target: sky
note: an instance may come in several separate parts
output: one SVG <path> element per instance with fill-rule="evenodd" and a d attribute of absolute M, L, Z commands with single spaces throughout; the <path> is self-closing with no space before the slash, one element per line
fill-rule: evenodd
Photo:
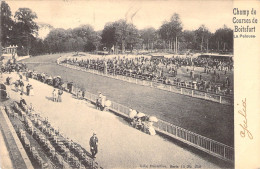
<path fill-rule="evenodd" d="M 102 30 L 106 23 L 115 21 L 121 19 L 125 19 L 127 15 L 127 19 L 131 22 L 130 15 L 136 13 L 132 20 L 132 23 L 139 29 L 150 27 L 159 28 L 165 20 L 169 20 L 173 13 L 178 13 L 182 21 L 184 30 L 194 30 L 203 24 L 212 32 L 219 28 L 223 27 L 224 24 L 231 28 L 233 27 L 232 22 L 233 3 L 231 0 L 211 1 L 202 0 L 188 1 L 149 0 L 139 1 L 131 0 L 109 0 L 105 1 L 103 0 L 89 1 L 70 0 L 60 1 L 56 0 L 52 1 L 41 1 L 43 0 L 33 1 L 28 0 L 26 1 L 6 1 L 10 7 L 13 15 L 18 8 L 26 7 L 32 9 L 38 16 L 37 22 L 47 23 L 56 28 L 62 28 L 66 29 L 70 28 L 74 28 L 84 24 L 89 24 L 93 26 L 95 30 Z"/>

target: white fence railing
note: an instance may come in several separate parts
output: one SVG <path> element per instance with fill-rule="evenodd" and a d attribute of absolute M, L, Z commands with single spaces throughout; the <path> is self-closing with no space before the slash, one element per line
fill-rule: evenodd
<path fill-rule="evenodd" d="M 203 151 L 221 159 L 230 162 L 234 163 L 234 148 L 208 138 L 187 130 L 159 119 L 158 123 L 154 123 L 154 125 L 155 129 L 159 132 L 167 135 L 173 138 L 192 146 Z M 111 101 L 111 105 L 108 110 L 110 110 L 124 116 L 128 118 L 130 108 L 128 107 L 115 102 Z M 95 103 L 98 96 L 88 92 L 84 91 L 84 98 L 90 101 Z M 73 88 L 72 92 L 74 95 L 76 91 L 82 90 L 83 89 L 79 89 Z"/>
<path fill-rule="evenodd" d="M 197 98 L 208 100 L 215 102 L 221 103 L 222 104 L 233 105 L 233 98 L 232 96 L 228 96 L 211 93 L 197 90 L 192 88 L 192 86 L 183 84 L 176 81 L 173 85 L 160 83 L 159 82 L 143 80 L 135 78 L 119 75 L 106 74 L 97 70 L 91 69 L 85 69 L 85 68 L 74 65 L 59 63 L 59 64 L 64 66 L 70 68 L 90 73 L 108 77 L 124 81 L 141 85 L 148 86 L 163 90 L 180 94 L 185 95 L 192 97 Z"/>

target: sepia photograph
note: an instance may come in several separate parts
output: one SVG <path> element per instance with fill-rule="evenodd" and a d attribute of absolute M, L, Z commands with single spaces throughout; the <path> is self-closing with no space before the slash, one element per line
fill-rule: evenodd
<path fill-rule="evenodd" d="M 131 168 L 191 168 L 212 169 L 223 168 L 234 169 L 235 165 L 234 82 L 234 32 L 257 29 L 249 27 L 234 27 L 234 23 L 240 23 L 239 16 L 246 15 L 248 11 L 238 8 L 234 8 L 233 1 L 160 1 L 137 1 L 123 0 L 79 1 L 75 0 L 53 1 L 6 1 L 1 1 L 1 42 L 0 61 L 1 68 L 0 83 L 1 87 L 0 118 L 0 168 L 5 169 L 58 168 L 98 169 Z M 244 124 L 244 137 L 251 139 L 256 135 L 247 131 Z M 246 99 L 241 102 L 246 105 Z M 237 114 L 246 115 L 239 111 Z"/>

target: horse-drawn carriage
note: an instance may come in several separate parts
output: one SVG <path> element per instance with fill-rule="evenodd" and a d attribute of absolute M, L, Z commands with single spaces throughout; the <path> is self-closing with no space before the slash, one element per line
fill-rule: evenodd
<path fill-rule="evenodd" d="M 159 120 L 156 117 L 152 116 L 149 117 L 144 114 L 145 113 L 138 112 L 135 110 L 130 110 L 129 116 L 130 118 L 130 123 L 132 127 L 133 125 L 133 127 L 146 133 L 151 135 L 155 135 L 156 134 L 155 130 L 153 126 L 153 122 L 157 122 Z"/>
<path fill-rule="evenodd" d="M 57 76 L 53 78 L 53 86 L 56 88 L 62 89 L 63 81 L 61 77 L 59 76 Z"/>
<path fill-rule="evenodd" d="M 32 78 L 36 80 L 38 80 L 38 73 L 36 72 L 32 72 Z"/>
<path fill-rule="evenodd" d="M 46 77 L 45 83 L 52 86 L 53 84 L 53 78 L 51 76 L 47 76 L 49 77 Z"/>
<path fill-rule="evenodd" d="M 39 80 L 44 83 L 45 83 L 46 78 L 46 74 L 44 73 L 40 73 L 42 74 L 38 74 L 38 80 Z"/>

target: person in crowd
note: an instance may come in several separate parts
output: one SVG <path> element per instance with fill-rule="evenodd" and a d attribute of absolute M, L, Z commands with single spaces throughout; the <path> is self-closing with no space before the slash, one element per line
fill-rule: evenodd
<path fill-rule="evenodd" d="M 135 117 L 135 128 L 140 129 L 142 129 L 143 126 L 141 118 L 137 117 Z"/>
<path fill-rule="evenodd" d="M 6 84 L 9 85 L 10 85 L 10 79 L 12 79 L 8 76 L 6 79 Z"/>
<path fill-rule="evenodd" d="M 217 74 L 217 79 L 220 80 L 220 73 Z"/>
<path fill-rule="evenodd" d="M 81 95 L 81 90 L 78 88 L 76 88 L 76 98 L 79 99 L 80 99 Z"/>
<path fill-rule="evenodd" d="M 58 93 L 56 89 L 54 89 L 52 93 L 53 95 L 53 101 L 56 102 L 58 101 Z"/>
<path fill-rule="evenodd" d="M 100 104 L 99 106 L 100 102 L 99 104 L 99 98 L 97 98 L 96 101 L 96 109 L 99 110 L 100 110 Z"/>
<path fill-rule="evenodd" d="M 98 152 L 98 139 L 95 132 L 94 132 L 91 138 L 90 139 L 89 143 L 90 147 L 90 150 L 92 154 L 92 157 L 95 158 L 95 157 Z"/>
<path fill-rule="evenodd" d="M 67 84 L 67 88 L 69 89 L 69 93 L 72 93 L 73 83 L 71 82 Z"/>
<path fill-rule="evenodd" d="M 58 92 L 58 96 L 57 100 L 58 102 L 62 102 L 62 97 L 63 91 L 59 89 Z"/>
<path fill-rule="evenodd" d="M 83 89 L 82 93 L 82 97 L 84 100 L 85 95 L 85 91 Z"/>
<path fill-rule="evenodd" d="M 230 84 L 230 81 L 228 77 L 226 77 L 226 84 L 229 88 Z"/>
<path fill-rule="evenodd" d="M 102 93 L 100 91 L 98 97 L 101 98 L 103 97 Z"/>
<path fill-rule="evenodd" d="M 30 91 L 29 95 L 32 96 L 34 96 L 34 90 L 32 85 L 30 85 Z"/>
<path fill-rule="evenodd" d="M 101 99 L 101 111 L 104 111 L 105 108 L 106 96 L 102 96 Z"/>
<path fill-rule="evenodd" d="M 100 91 L 98 96 L 97 103 L 97 108 L 102 111 L 104 110 L 105 106 L 106 97 L 103 95 L 102 94 Z"/>
<path fill-rule="evenodd" d="M 20 97 L 21 95 L 20 100 L 20 106 L 24 105 L 22 104 L 26 105 L 27 105 L 27 104 L 24 98 L 23 99 L 23 95 L 24 94 L 20 93 Z"/>
<path fill-rule="evenodd" d="M 21 81 L 22 79 L 23 78 L 21 74 L 19 72 L 19 77 Z"/>
<path fill-rule="evenodd" d="M 18 80 L 14 82 L 15 91 L 18 92 L 19 82 Z"/>
<path fill-rule="evenodd" d="M 101 105 L 103 96 L 101 92 L 97 92 L 99 93 L 98 97 L 96 101 L 96 108 L 99 110 L 101 110 Z"/>
<path fill-rule="evenodd" d="M 24 92 L 24 84 L 21 78 L 19 81 L 20 88 L 22 93 Z"/>
<path fill-rule="evenodd" d="M 30 105 L 28 107 L 28 111 L 30 114 L 33 110 L 34 112 L 34 108 L 31 102 Z"/>
<path fill-rule="evenodd" d="M 221 91 L 221 87 L 219 85 L 217 88 L 217 93 L 220 93 Z"/>
<path fill-rule="evenodd" d="M 29 72 L 26 72 L 26 80 L 28 83 L 29 79 Z"/>
<path fill-rule="evenodd" d="M 28 83 L 26 87 L 26 92 L 28 97 L 30 95 L 31 85 Z"/>

